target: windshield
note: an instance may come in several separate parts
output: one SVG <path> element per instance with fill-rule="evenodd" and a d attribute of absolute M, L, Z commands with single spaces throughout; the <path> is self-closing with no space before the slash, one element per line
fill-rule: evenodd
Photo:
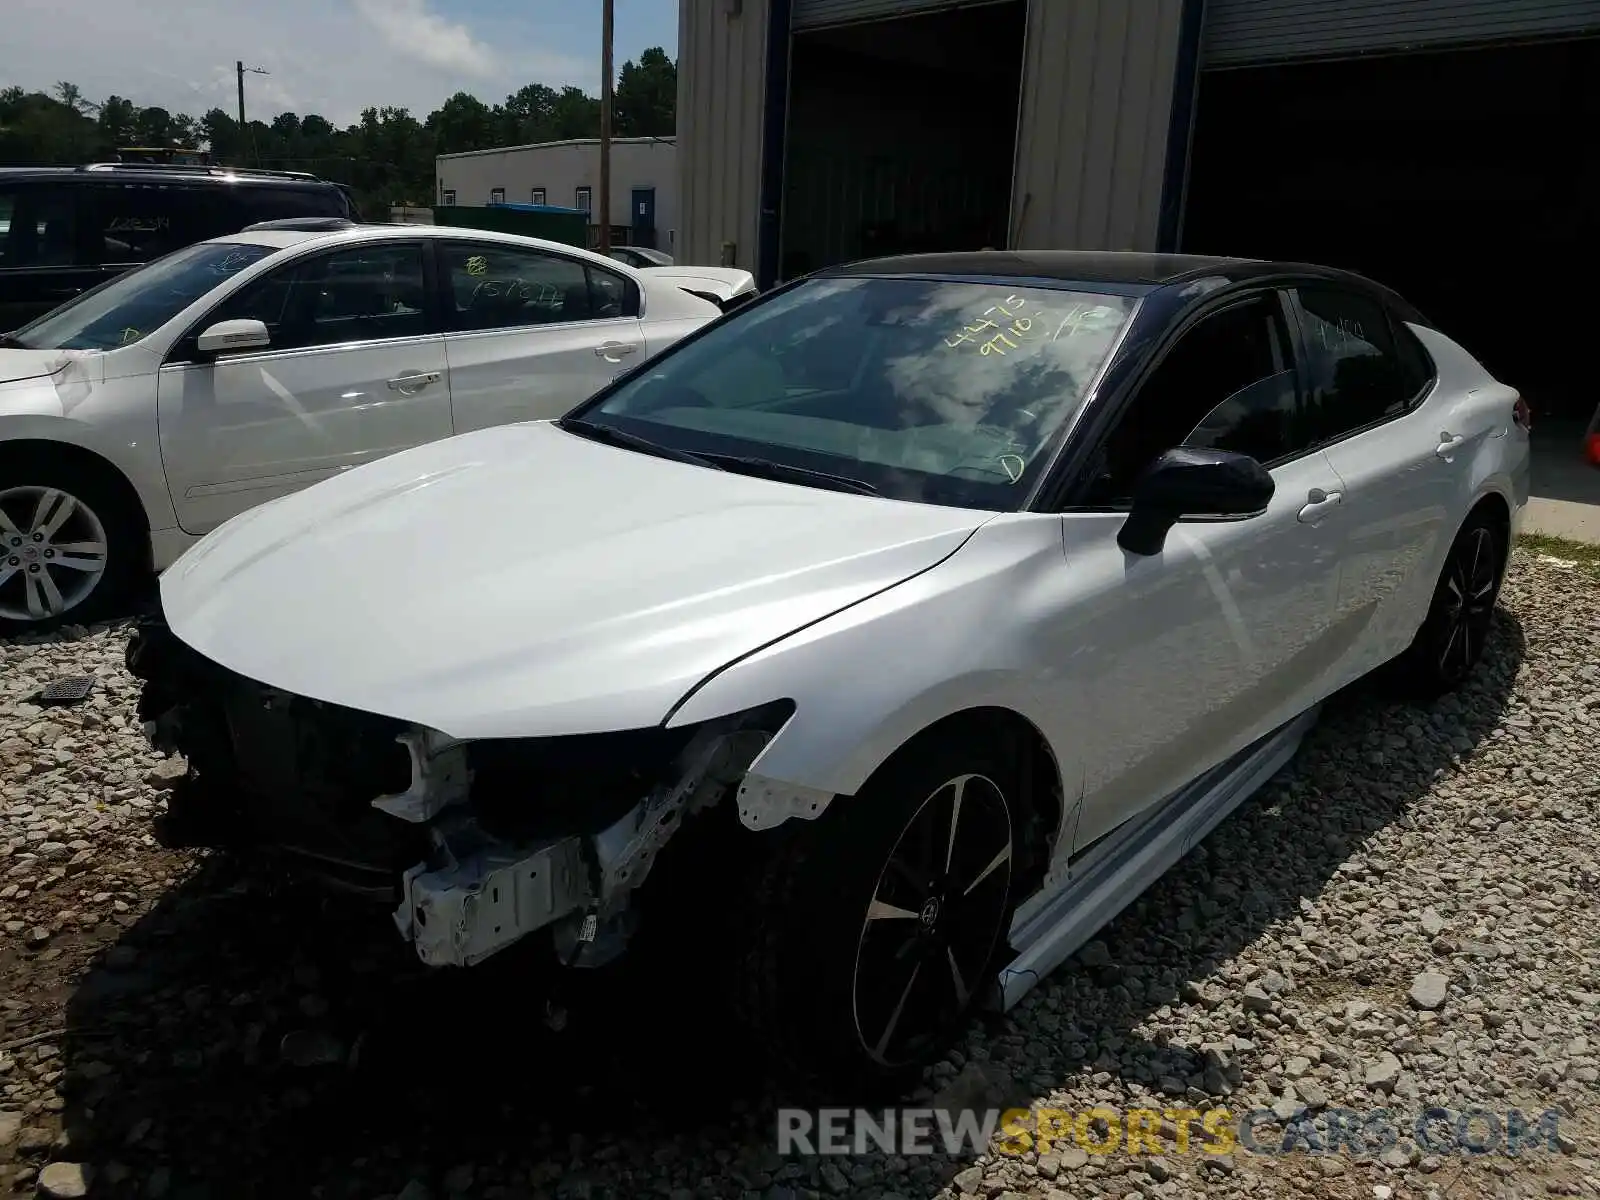
<path fill-rule="evenodd" d="M 185 247 L 96 287 L 16 331 L 8 343 L 26 349 L 61 350 L 110 350 L 142 339 L 231 276 L 275 251 L 275 247 L 241 243 L 202 243 Z"/>
<path fill-rule="evenodd" d="M 850 477 L 889 497 L 986 509 L 1015 509 L 1035 480 L 1054 440 L 1080 409 L 1137 301 L 1129 296 L 997 283 L 935 281 L 903 278 L 818 278 L 733 317 L 647 366 L 598 403 L 573 414 L 576 421 L 607 425 L 667 447 L 709 455 L 739 455 Z"/>

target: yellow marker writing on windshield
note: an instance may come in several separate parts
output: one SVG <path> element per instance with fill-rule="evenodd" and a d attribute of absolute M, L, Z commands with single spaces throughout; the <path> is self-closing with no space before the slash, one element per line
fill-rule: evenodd
<path fill-rule="evenodd" d="M 964 326 L 953 338 L 947 337 L 944 344 L 953 349 L 989 330 L 996 331 L 978 344 L 980 355 L 1005 354 L 1006 348 L 1017 349 L 1020 340 L 1033 329 L 1034 317 L 1022 314 L 1027 301 L 1012 294 L 1000 303 L 989 306 L 978 320 Z"/>
<path fill-rule="evenodd" d="M 465 265 L 468 274 L 472 276 L 481 276 L 487 274 L 488 266 L 486 256 L 474 255 L 467 259 Z"/>

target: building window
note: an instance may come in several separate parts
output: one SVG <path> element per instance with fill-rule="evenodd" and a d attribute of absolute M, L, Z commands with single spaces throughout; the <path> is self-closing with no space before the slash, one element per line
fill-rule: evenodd
<path fill-rule="evenodd" d="M 442 202 L 444 206 L 454 206 L 456 203 L 456 191 L 452 189 L 447 189 L 442 191 Z"/>
<path fill-rule="evenodd" d="M 506 194 L 504 187 L 491 188 L 490 197 L 490 204 L 505 204 Z"/>
<path fill-rule="evenodd" d="M 533 188 L 531 191 L 531 203 L 538 205 L 544 205 L 547 203 L 546 196 L 546 189 L 542 188 Z"/>
<path fill-rule="evenodd" d="M 592 191 L 590 187 L 577 187 L 576 192 L 576 205 L 577 209 L 587 214 L 592 212 Z"/>

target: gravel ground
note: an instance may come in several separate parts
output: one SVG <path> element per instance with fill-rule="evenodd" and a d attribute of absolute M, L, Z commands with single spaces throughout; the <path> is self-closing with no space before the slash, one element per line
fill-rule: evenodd
<path fill-rule="evenodd" d="M 0 1191 L 145 1197 L 796 1197 L 1337 1196 L 1600 1195 L 1600 828 L 1600 581 L 1569 564 L 1523 556 L 1505 589 L 1493 651 L 1469 689 L 1423 712 L 1358 693 L 1336 699 L 1295 762 L 1006 1020 L 987 1020 L 934 1076 L 935 1102 L 1087 1108 L 1390 1109 L 1409 1116 L 1432 1106 L 1561 1113 L 1559 1149 L 1529 1157 L 1428 1153 L 1406 1136 L 1376 1156 L 1177 1152 L 1168 1126 L 1162 1156 L 1088 1155 L 1069 1142 L 1045 1153 L 784 1159 L 775 1154 L 771 1087 L 749 1078 L 673 982 L 607 991 L 559 1034 L 549 1031 L 517 958 L 451 976 L 426 973 L 381 925 L 231 876 L 225 863 L 161 851 L 145 832 L 173 768 L 144 749 L 116 628 L 0 649 Z M 25 700 L 50 678 L 92 672 L 101 685 L 83 705 L 41 710 Z"/>

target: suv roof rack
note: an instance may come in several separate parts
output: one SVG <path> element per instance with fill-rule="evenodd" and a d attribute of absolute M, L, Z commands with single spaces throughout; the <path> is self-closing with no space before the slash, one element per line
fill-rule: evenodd
<path fill-rule="evenodd" d="M 297 217 L 262 221 L 245 226 L 241 232 L 262 231 L 283 231 L 328 232 L 357 228 L 357 222 L 341 217 Z"/>
<path fill-rule="evenodd" d="M 323 182 L 321 177 L 309 172 L 245 167 L 170 163 L 96 162 L 79 166 L 78 171 L 119 171 L 184 174 L 195 175 L 279 178 Z"/>

